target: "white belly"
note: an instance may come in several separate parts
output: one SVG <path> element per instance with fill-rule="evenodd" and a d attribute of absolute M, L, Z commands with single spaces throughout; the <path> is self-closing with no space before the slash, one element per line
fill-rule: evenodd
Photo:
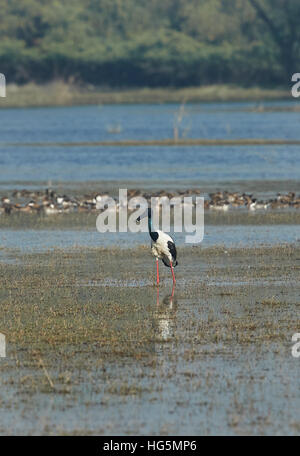
<path fill-rule="evenodd" d="M 170 236 L 163 232 L 158 230 L 157 233 L 158 231 L 159 236 L 156 242 L 152 241 L 151 246 L 152 254 L 157 258 L 161 259 L 163 258 L 172 261 L 172 256 L 169 250 L 168 246 L 168 242 L 174 242 L 172 238 Z"/>

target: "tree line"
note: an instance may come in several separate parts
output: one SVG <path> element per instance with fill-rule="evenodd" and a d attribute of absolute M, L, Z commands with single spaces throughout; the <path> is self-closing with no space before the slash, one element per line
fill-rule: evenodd
<path fill-rule="evenodd" d="M 74 0 L 70 1 L 56 0 L 0 0 L 0 72 L 5 74 L 9 82 L 24 83 L 31 81 L 42 83 L 58 79 L 77 84 L 90 84 L 111 87 L 174 87 L 195 86 L 203 84 L 230 83 L 271 86 L 288 84 L 294 72 L 300 71 L 300 0 Z"/>

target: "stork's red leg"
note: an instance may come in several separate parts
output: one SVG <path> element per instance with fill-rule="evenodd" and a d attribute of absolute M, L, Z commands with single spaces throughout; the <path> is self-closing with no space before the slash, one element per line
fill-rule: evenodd
<path fill-rule="evenodd" d="M 173 284 L 177 283 L 176 282 L 172 263 L 170 260 L 170 264 L 173 280 Z"/>
<path fill-rule="evenodd" d="M 172 291 L 170 301 L 172 305 L 173 296 L 174 297 L 175 283 L 173 283 Z"/>
<path fill-rule="evenodd" d="M 158 259 L 156 259 L 157 273 L 157 286 L 159 283 L 159 266 Z"/>

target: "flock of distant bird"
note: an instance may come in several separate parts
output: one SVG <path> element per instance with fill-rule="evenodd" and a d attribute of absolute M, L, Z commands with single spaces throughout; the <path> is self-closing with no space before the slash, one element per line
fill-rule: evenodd
<path fill-rule="evenodd" d="M 110 197 L 108 194 L 94 193 L 80 197 L 70 197 L 66 195 L 59 195 L 53 190 L 46 189 L 45 191 L 15 190 L 10 197 L 6 196 L 1 197 L 0 214 L 23 213 L 43 213 L 46 215 L 51 215 L 74 212 L 88 212 L 99 211 Z M 276 197 L 272 199 L 264 200 L 259 201 L 250 194 L 235 192 L 219 191 L 208 195 L 204 202 L 204 207 L 206 210 L 219 211 L 225 211 L 236 208 L 245 208 L 251 211 L 260 210 L 289 208 L 300 209 L 300 195 L 296 196 L 294 192 L 283 194 L 278 193 Z M 192 189 L 175 192 L 162 191 L 151 193 L 144 193 L 139 190 L 128 190 L 128 198 L 132 198 L 142 196 L 150 203 L 151 197 L 159 197 L 162 204 L 175 197 L 179 198 L 179 204 L 185 205 L 190 203 L 184 202 L 183 198 L 189 196 L 198 196 L 202 193 L 197 189 Z M 115 197 L 116 207 L 118 210 L 120 204 Z M 193 201 L 192 205 L 196 205 L 195 201 Z"/>
<path fill-rule="evenodd" d="M 12 194 L 12 198 L 23 202 L 12 202 L 10 197 L 4 195 L 1 200 L 0 214 L 10 214 L 14 212 L 37 213 L 42 213 L 49 215 L 72 212 L 85 212 L 100 211 L 109 197 L 109 194 L 94 193 L 80 197 L 69 197 L 66 195 L 59 195 L 53 190 L 47 189 L 43 191 L 15 190 Z M 209 198 L 205 199 L 204 208 L 211 210 L 226 211 L 230 208 L 237 208 L 246 207 L 249 211 L 288 208 L 300 208 L 300 195 L 297 196 L 293 191 L 283 195 L 278 193 L 276 198 L 265 201 L 259 201 L 251 195 L 237 192 L 218 191 L 214 193 L 209 194 Z M 152 209 L 148 208 L 142 216 L 138 217 L 137 223 L 144 217 L 148 217 L 148 228 L 151 241 L 151 251 L 156 260 L 157 282 L 159 286 L 159 260 L 162 260 L 163 264 L 171 269 L 173 282 L 172 299 L 174 294 L 175 279 L 174 268 L 178 265 L 177 256 L 177 252 L 174 240 L 167 234 L 159 230 L 155 230 L 152 223 Z M 162 191 L 152 194 L 147 194 L 143 193 L 139 190 L 130 190 L 127 192 L 128 198 L 134 198 L 140 196 L 144 197 L 150 204 L 151 197 L 158 197 L 163 205 L 176 196 L 177 204 L 192 204 L 187 203 L 182 199 L 186 196 L 193 196 L 201 194 L 200 190 L 189 190 L 177 192 L 166 192 Z M 120 207 L 120 203 L 115 199 L 115 208 Z"/>
<path fill-rule="evenodd" d="M 252 194 L 248 194 L 235 192 L 231 193 L 226 191 L 224 192 L 218 192 L 210 194 L 210 201 L 206 202 L 205 209 L 221 210 L 226 211 L 230 208 L 238 208 L 245 207 L 252 211 L 257 210 L 292 208 L 300 208 L 300 195 L 296 196 L 295 192 L 290 192 L 286 194 L 282 194 L 278 193 L 276 197 L 266 200 L 257 200 Z"/>

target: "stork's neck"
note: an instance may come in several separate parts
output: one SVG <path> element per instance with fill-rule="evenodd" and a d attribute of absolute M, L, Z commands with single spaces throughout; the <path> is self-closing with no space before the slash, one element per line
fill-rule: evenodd
<path fill-rule="evenodd" d="M 156 231 L 153 231 L 153 228 L 151 216 L 152 215 L 148 216 L 148 224 L 149 234 L 153 242 L 156 242 L 158 238 L 159 235 L 158 234 Z"/>
<path fill-rule="evenodd" d="M 148 218 L 148 226 L 149 232 L 150 234 L 153 230 L 153 228 L 152 219 L 150 215 Z"/>

